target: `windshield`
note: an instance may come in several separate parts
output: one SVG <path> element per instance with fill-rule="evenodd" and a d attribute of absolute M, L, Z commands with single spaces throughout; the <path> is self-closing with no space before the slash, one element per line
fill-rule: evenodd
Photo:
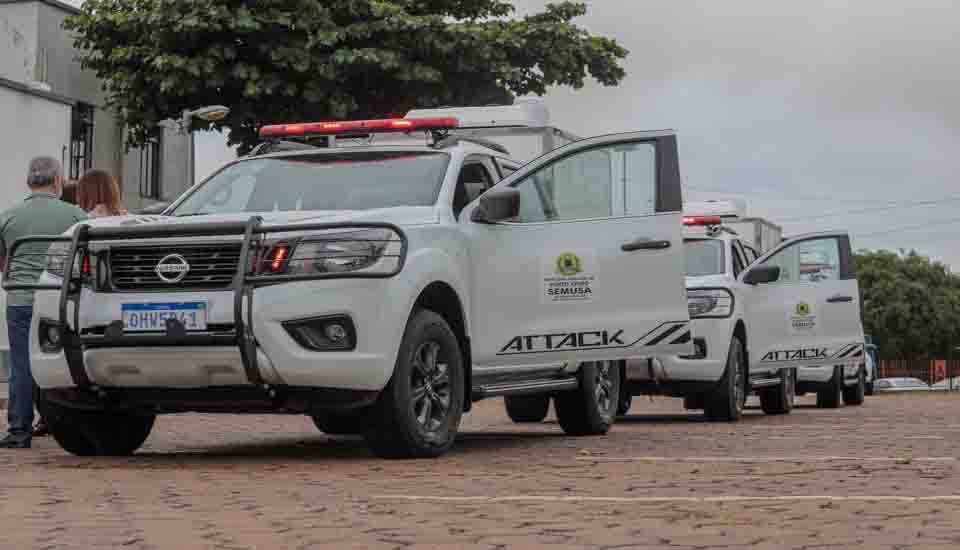
<path fill-rule="evenodd" d="M 686 276 L 699 276 L 721 274 L 725 272 L 724 265 L 724 250 L 723 241 L 711 239 L 685 240 Z"/>
<path fill-rule="evenodd" d="M 250 159 L 229 166 L 208 180 L 184 200 L 172 213 L 176 216 L 254 212 L 315 210 L 361 210 L 403 206 L 429 206 L 435 204 L 449 160 L 449 154 L 438 152 L 365 152 Z"/>

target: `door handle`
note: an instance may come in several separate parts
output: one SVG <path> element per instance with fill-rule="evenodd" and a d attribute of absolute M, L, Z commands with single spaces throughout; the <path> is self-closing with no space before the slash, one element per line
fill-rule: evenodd
<path fill-rule="evenodd" d="M 830 297 L 825 300 L 829 303 L 846 303 L 854 301 L 851 296 L 843 295 L 836 295 L 831 297 Z"/>
<path fill-rule="evenodd" d="M 667 240 L 653 240 L 646 238 L 642 238 L 623 244 L 620 248 L 625 252 L 629 252 L 641 250 L 661 250 L 669 248 L 671 246 L 671 242 Z"/>

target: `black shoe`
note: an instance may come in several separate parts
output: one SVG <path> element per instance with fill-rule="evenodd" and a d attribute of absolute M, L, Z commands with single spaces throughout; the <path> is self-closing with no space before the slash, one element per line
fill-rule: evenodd
<path fill-rule="evenodd" d="M 15 449 L 27 449 L 31 448 L 31 436 L 26 436 L 9 434 L 0 441 L 0 448 Z"/>
<path fill-rule="evenodd" d="M 49 428 L 46 422 L 42 418 L 35 426 L 32 433 L 33 437 L 45 437 L 49 435 Z"/>

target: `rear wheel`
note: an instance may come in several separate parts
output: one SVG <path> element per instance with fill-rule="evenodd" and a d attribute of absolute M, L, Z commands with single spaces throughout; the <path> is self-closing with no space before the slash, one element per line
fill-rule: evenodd
<path fill-rule="evenodd" d="M 549 409 L 550 399 L 548 395 L 536 395 L 532 396 L 506 396 L 504 399 L 507 413 L 511 420 L 517 423 L 537 423 L 541 422 L 546 418 Z"/>
<path fill-rule="evenodd" d="M 758 392 L 762 409 L 764 413 L 773 415 L 782 414 L 788 414 L 793 410 L 795 391 L 795 381 L 796 377 L 794 369 L 782 369 L 780 383 L 773 387 L 765 388 Z"/>
<path fill-rule="evenodd" d="M 842 367 L 834 367 L 833 375 L 830 380 L 826 385 L 817 391 L 817 408 L 838 408 L 841 404 L 841 396 L 843 389 L 843 378 Z"/>
<path fill-rule="evenodd" d="M 739 337 L 734 336 L 730 344 L 725 372 L 715 392 L 707 397 L 704 403 L 704 413 L 707 419 L 713 421 L 736 421 L 740 419 L 746 402 L 746 359 L 743 344 Z"/>
<path fill-rule="evenodd" d="M 562 392 L 555 396 L 554 401 L 558 421 L 566 434 L 579 436 L 602 435 L 609 431 L 614 422 L 619 399 L 620 371 L 616 362 L 610 361 L 583 363 L 578 374 L 580 385 L 578 390 Z"/>
<path fill-rule="evenodd" d="M 380 456 L 390 458 L 414 458 L 440 456 L 453 445 L 462 417 L 464 394 L 464 366 L 458 340 L 446 321 L 436 313 L 423 309 L 414 311 L 409 320 L 402 340 L 392 378 L 381 394 L 372 412 L 370 428 L 364 434 L 373 451 Z"/>
<path fill-rule="evenodd" d="M 864 369 L 860 368 L 858 371 L 857 381 L 854 386 L 844 387 L 842 396 L 844 404 L 857 406 L 863 404 L 866 390 L 865 375 Z"/>
<path fill-rule="evenodd" d="M 84 411 L 69 409 L 49 402 L 41 398 L 46 420 L 51 434 L 60 446 L 69 453 L 80 456 L 124 456 L 132 454 L 143 445 L 152 430 L 155 420 L 155 415 L 142 415 L 129 412 Z"/>

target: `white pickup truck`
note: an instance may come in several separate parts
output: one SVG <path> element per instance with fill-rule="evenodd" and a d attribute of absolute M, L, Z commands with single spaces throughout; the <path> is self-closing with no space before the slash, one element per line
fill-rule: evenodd
<path fill-rule="evenodd" d="M 144 443 L 158 414 L 192 411 L 235 413 L 310 414 L 325 433 L 362 433 L 377 454 L 389 457 L 438 456 L 453 445 L 463 412 L 477 399 L 498 396 L 552 396 L 561 427 L 571 435 L 604 434 L 614 421 L 621 375 L 616 361 L 631 357 L 691 353 L 681 238 L 681 192 L 675 136 L 669 132 L 627 133 L 582 140 L 552 151 L 521 168 L 498 146 L 484 142 L 445 113 L 420 113 L 420 118 L 265 126 L 260 133 L 267 140 L 337 137 L 322 147 L 238 159 L 184 194 L 161 216 L 90 220 L 63 236 L 31 238 L 13 245 L 11 266 L 28 245 L 49 246 L 49 268 L 37 283 L 31 363 L 52 434 L 64 449 L 78 455 L 129 455 Z M 399 132 L 421 136 L 415 144 L 384 144 L 370 138 Z M 367 145 L 341 146 L 342 139 L 360 136 Z M 555 136 L 551 128 L 527 129 Z"/>
<path fill-rule="evenodd" d="M 687 409 L 704 409 L 707 419 L 729 421 L 740 419 L 748 394 L 757 393 L 763 410 L 770 415 L 790 413 L 799 382 L 801 392 L 815 383 L 820 407 L 838 407 L 841 393 L 849 404 L 863 403 L 863 370 L 864 352 L 858 288 L 848 235 L 842 231 L 803 235 L 780 244 L 761 255 L 718 216 L 685 215 L 686 285 L 696 354 L 628 361 L 619 409 L 621 415 L 628 410 L 631 397 L 636 394 L 655 394 L 683 397 Z M 848 388 L 841 392 L 844 382 L 836 372 L 847 373 Z"/>

